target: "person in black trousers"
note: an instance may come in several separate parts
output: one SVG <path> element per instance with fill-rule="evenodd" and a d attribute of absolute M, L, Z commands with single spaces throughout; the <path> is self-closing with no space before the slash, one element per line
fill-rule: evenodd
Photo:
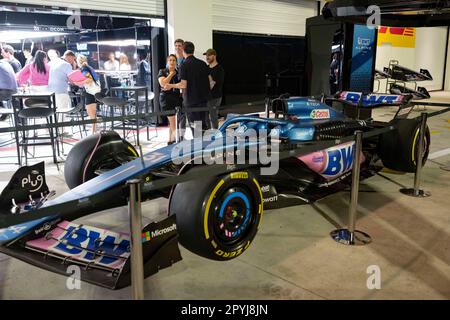
<path fill-rule="evenodd" d="M 168 84 L 175 84 L 179 83 L 177 68 L 177 59 L 176 55 L 172 54 L 167 57 L 167 68 L 160 70 L 158 76 L 158 80 L 160 85 L 162 89 L 160 93 L 160 104 L 162 111 L 175 111 L 175 107 L 181 107 L 182 104 L 181 93 L 179 89 L 163 90 L 164 87 Z M 175 143 L 176 123 L 175 115 L 167 116 L 169 123 L 169 145 Z"/>
<path fill-rule="evenodd" d="M 218 110 L 222 103 L 223 92 L 223 88 L 225 76 L 225 72 L 223 68 L 217 61 L 217 54 L 216 50 L 212 49 L 208 49 L 204 54 L 209 65 L 210 75 L 212 79 L 211 86 L 211 99 L 208 103 L 210 108 L 209 118 L 210 118 L 211 126 L 214 130 L 218 128 Z"/>
<path fill-rule="evenodd" d="M 205 62 L 194 57 L 195 45 L 191 42 L 188 41 L 184 43 L 183 49 L 185 60 L 180 67 L 180 82 L 176 84 L 166 84 L 164 90 L 178 89 L 183 90 L 183 107 L 189 109 L 206 108 L 210 99 L 210 81 L 209 68 Z M 202 130 L 208 129 L 209 127 L 207 119 L 208 111 L 201 111 L 195 112 L 190 111 L 187 113 L 189 122 L 191 127 L 197 122 L 201 122 Z"/>

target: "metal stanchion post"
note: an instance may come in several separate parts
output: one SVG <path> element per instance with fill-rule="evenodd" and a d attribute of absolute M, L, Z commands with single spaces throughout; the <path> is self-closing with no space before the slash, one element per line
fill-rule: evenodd
<path fill-rule="evenodd" d="M 270 98 L 266 98 L 265 101 L 265 114 L 266 118 L 269 118 L 270 116 Z"/>
<path fill-rule="evenodd" d="M 179 121 L 180 107 L 177 107 L 175 108 L 176 112 L 175 116 L 176 128 L 176 143 L 178 143 L 180 142 L 179 129 Z"/>
<path fill-rule="evenodd" d="M 135 300 L 144 300 L 144 270 L 143 263 L 142 240 L 141 238 L 142 232 L 141 197 L 140 186 L 141 181 L 138 179 L 127 181 L 130 188 L 129 205 L 131 236 L 131 272 L 132 298 Z"/>
<path fill-rule="evenodd" d="M 416 162 L 416 170 L 414 180 L 414 188 L 405 188 L 400 190 L 400 192 L 406 195 L 414 197 L 428 197 L 431 195 L 430 193 L 420 189 L 421 178 L 422 174 L 423 162 L 423 156 L 425 151 L 424 148 L 425 135 L 427 123 L 427 118 L 428 116 L 426 112 L 421 113 L 421 123 L 420 127 L 419 136 L 418 150 Z"/>
<path fill-rule="evenodd" d="M 354 162 L 352 170 L 351 200 L 349 210 L 349 216 L 348 229 L 340 229 L 332 231 L 330 235 L 337 242 L 347 245 L 364 245 L 368 244 L 372 241 L 370 236 L 363 232 L 355 230 L 356 222 L 360 177 L 360 168 L 362 149 L 362 141 L 363 131 L 356 131 L 355 134 Z"/>

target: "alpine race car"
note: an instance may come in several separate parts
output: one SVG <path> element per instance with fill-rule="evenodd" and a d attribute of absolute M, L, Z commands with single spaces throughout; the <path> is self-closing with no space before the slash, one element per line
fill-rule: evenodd
<path fill-rule="evenodd" d="M 162 197 L 168 198 L 168 219 L 147 225 L 142 232 L 145 277 L 180 260 L 178 241 L 187 249 L 207 259 L 226 261 L 239 257 L 249 248 L 258 231 L 264 210 L 311 203 L 350 186 L 355 148 L 354 141 L 341 143 L 341 138 L 352 136 L 357 129 L 367 133 L 375 129 L 391 127 L 396 129 L 364 139 L 360 166 L 362 179 L 372 176 L 385 167 L 401 172 L 413 172 L 418 161 L 426 162 L 430 143 L 428 128 L 423 141 L 418 141 L 420 125 L 415 119 L 406 119 L 413 108 L 409 103 L 411 97 L 403 95 L 364 94 L 355 92 L 342 92 L 336 97 L 325 99 L 283 96 L 271 102 L 272 118 L 259 115 L 230 116 L 207 143 L 203 138 L 180 142 L 140 156 L 134 147 L 114 132 L 102 132 L 82 140 L 70 151 L 65 166 L 65 180 L 71 191 L 53 199 L 46 183 L 43 164 L 19 168 L 0 196 L 1 209 L 0 221 L 10 221 L 5 229 L 0 229 L 0 251 L 6 254 L 51 271 L 66 274 L 68 265 L 82 266 L 81 279 L 113 290 L 130 285 L 130 242 L 128 234 L 79 224 L 72 221 L 89 214 L 126 205 L 129 195 L 128 180 L 142 177 L 142 201 Z M 286 150 L 299 150 L 322 142 L 331 142 L 330 147 L 305 154 L 294 154 L 276 159 L 278 170 L 270 175 L 263 175 L 261 169 L 272 163 L 251 163 L 243 169 L 231 165 L 225 174 L 205 174 L 206 160 L 202 159 L 207 151 L 215 159 L 225 158 L 231 152 L 235 161 L 239 150 L 250 151 L 253 146 L 264 146 L 272 157 Z M 389 123 L 349 117 L 358 109 L 398 106 L 396 116 Z M 183 176 L 191 173 L 192 179 L 154 189 L 155 183 Z M 233 139 L 246 136 L 248 132 L 258 132 L 268 131 L 267 136 L 250 139 Z M 423 143 L 426 151 L 423 156 L 418 154 L 418 143 Z M 191 145 L 201 146 L 192 150 Z"/>

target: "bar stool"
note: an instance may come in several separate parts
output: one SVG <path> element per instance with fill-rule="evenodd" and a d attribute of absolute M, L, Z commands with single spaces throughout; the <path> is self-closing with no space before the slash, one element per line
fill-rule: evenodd
<path fill-rule="evenodd" d="M 95 94 L 95 97 L 97 101 L 104 105 L 109 107 L 110 109 L 110 114 L 111 118 L 115 118 L 114 117 L 114 108 L 120 108 L 121 110 L 121 114 L 124 118 L 125 114 L 125 107 L 129 104 L 128 100 L 115 97 L 107 96 L 100 92 L 100 93 Z M 122 126 L 120 127 L 115 127 L 115 123 L 113 119 L 111 121 L 111 130 L 118 129 L 122 129 L 123 133 L 123 137 L 125 140 L 126 136 L 126 129 L 125 120 L 122 119 Z"/>
<path fill-rule="evenodd" d="M 68 118 L 74 121 L 84 121 L 85 117 L 84 104 L 78 101 L 78 96 L 71 93 L 69 94 L 70 100 L 70 105 L 65 108 L 59 107 L 57 105 L 56 111 L 56 115 L 59 123 L 60 121 L 64 122 L 64 120 Z M 88 134 L 86 129 L 86 125 L 78 123 L 79 134 L 81 139 L 83 138 L 83 130 L 86 138 Z M 60 136 L 61 150 L 62 154 L 64 154 L 64 143 L 71 145 L 72 144 L 64 141 L 64 126 L 62 132 Z M 74 130 L 74 126 L 71 126 L 72 135 L 76 133 Z"/>
<path fill-rule="evenodd" d="M 48 125 L 52 125 L 55 114 L 54 110 L 48 106 L 48 101 L 30 98 L 24 102 L 25 108 L 21 109 L 17 114 L 15 112 L 16 125 L 18 129 L 28 125 L 28 120 L 34 120 L 34 122 L 38 119 L 45 119 Z M 55 133 L 54 128 L 49 127 L 49 136 L 36 136 L 36 130 L 34 130 L 33 137 L 29 137 L 28 132 L 31 130 L 23 128 L 21 131 L 22 135 L 20 138 L 16 136 L 17 147 L 20 148 L 24 151 L 25 161 L 25 165 L 28 165 L 28 146 L 38 146 L 51 145 L 54 163 L 57 164 L 57 148 L 56 143 L 57 136 Z M 21 153 L 19 150 L 18 155 L 19 166 L 22 166 Z M 50 140 L 50 142 L 37 142 L 35 141 Z"/>
<path fill-rule="evenodd" d="M 10 127 L 14 127 L 14 110 L 12 104 L 12 96 L 13 92 L 12 91 L 0 90 L 0 121 L 9 121 L 9 123 Z M 6 141 L 2 141 L 0 147 L 3 147 L 12 144 L 17 141 L 18 132 L 16 131 L 13 133 L 11 133 L 11 139 Z"/>

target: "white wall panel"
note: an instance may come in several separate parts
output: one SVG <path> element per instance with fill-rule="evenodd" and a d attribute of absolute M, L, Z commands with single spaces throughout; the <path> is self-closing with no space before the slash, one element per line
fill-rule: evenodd
<path fill-rule="evenodd" d="M 447 27 L 429 27 L 425 28 L 417 28 L 415 63 L 415 69 L 418 70 L 421 68 L 428 69 L 433 77 L 433 81 L 427 81 L 422 84 L 429 90 L 440 90 L 443 88 L 445 59 L 446 46 L 447 42 Z"/>
<path fill-rule="evenodd" d="M 190 41 L 194 43 L 196 47 L 195 55 L 199 58 L 204 58 L 203 54 L 207 49 L 212 48 L 213 42 L 213 37 L 211 21 L 211 5 L 210 0 L 168 0 L 167 4 L 168 8 L 168 26 L 169 52 L 174 54 L 174 40 L 180 38 L 186 41 Z"/>
<path fill-rule="evenodd" d="M 447 32 L 447 27 L 426 27 L 426 28 L 416 28 L 416 47 L 412 48 L 394 47 L 390 44 L 383 44 L 377 47 L 376 68 L 380 70 L 388 66 L 391 59 L 398 60 L 400 65 L 419 71 L 421 68 L 428 69 L 433 77 L 433 81 L 418 82 L 418 86 L 422 86 L 430 90 L 440 90 L 443 84 L 446 44 Z M 381 90 L 385 90 L 386 82 L 382 80 L 381 85 Z M 408 86 L 413 87 L 413 83 Z M 377 84 L 375 84 L 375 89 L 377 88 Z"/>
<path fill-rule="evenodd" d="M 212 0 L 212 22 L 213 30 L 232 32 L 297 36 L 305 36 L 306 19 L 313 16 L 317 15 L 317 2 L 310 0 Z"/>
<path fill-rule="evenodd" d="M 447 91 L 450 91 L 450 32 L 449 34 L 448 40 L 447 55 L 446 71 L 445 78 L 445 85 L 444 89 Z"/>
<path fill-rule="evenodd" d="M 95 11 L 127 13 L 131 15 L 158 16 L 164 16 L 164 0 L 134 0 L 130 1 L 122 0 L 72 0 L 68 1 L 54 0 L 14 0 L 10 2 L 21 4 L 28 4 L 42 6 L 68 8 L 79 8 L 85 10 L 95 10 Z"/>

